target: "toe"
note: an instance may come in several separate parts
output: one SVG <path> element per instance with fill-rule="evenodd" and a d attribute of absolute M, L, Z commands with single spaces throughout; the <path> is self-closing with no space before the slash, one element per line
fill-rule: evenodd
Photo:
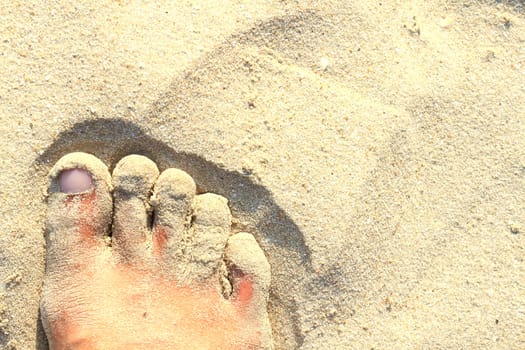
<path fill-rule="evenodd" d="M 191 279 L 201 282 L 209 279 L 213 276 L 217 276 L 218 269 L 223 259 L 225 245 L 230 232 L 231 222 L 231 215 L 228 207 L 226 198 L 212 193 L 209 193 L 196 196 L 193 207 L 193 225 L 192 223 L 193 236 L 191 242 L 187 248 L 187 254 L 189 257 L 189 268 Z"/>
<path fill-rule="evenodd" d="M 187 229 L 189 225 L 191 217 L 191 205 L 195 195 L 196 187 L 195 183 L 191 177 L 183 171 L 178 169 L 170 168 L 161 173 L 155 185 L 154 192 L 151 202 L 154 208 L 153 245 L 153 253 L 162 257 L 164 261 L 174 267 L 180 265 L 183 256 L 184 242 L 187 238 Z"/>
<path fill-rule="evenodd" d="M 230 272 L 230 280 L 233 288 L 232 295 L 230 300 L 235 303 L 241 313 L 243 313 L 247 320 L 254 322 L 261 329 L 261 348 L 266 349 L 270 349 L 272 345 L 272 336 L 267 311 L 267 305 L 269 293 L 270 279 L 270 266 L 263 252 L 253 236 L 247 233 L 239 233 L 232 236 L 228 239 L 225 255 L 226 263 Z"/>
<path fill-rule="evenodd" d="M 233 293 L 233 298 L 241 302 L 248 302 L 257 304 L 266 305 L 270 281 L 270 266 L 263 252 L 256 241 L 252 234 L 244 233 L 239 233 L 232 236 L 228 239 L 225 255 L 225 259 L 232 275 Z"/>
<path fill-rule="evenodd" d="M 136 155 L 130 155 L 120 160 L 114 169 L 112 178 L 114 190 L 113 248 L 120 253 L 120 256 L 128 260 L 144 254 L 146 245 L 146 241 L 149 231 L 149 216 L 151 212 L 149 201 L 149 197 L 154 183 L 158 176 L 159 172 L 154 162 L 144 156 Z"/>
<path fill-rule="evenodd" d="M 49 174 L 48 207 L 46 231 L 47 249 L 47 263 L 48 269 L 56 268 L 71 261 L 93 253 L 93 247 L 103 246 L 103 239 L 108 233 L 112 210 L 111 187 L 110 177 L 106 166 L 97 158 L 89 154 L 77 152 L 68 154 L 60 159 L 51 170 Z"/>

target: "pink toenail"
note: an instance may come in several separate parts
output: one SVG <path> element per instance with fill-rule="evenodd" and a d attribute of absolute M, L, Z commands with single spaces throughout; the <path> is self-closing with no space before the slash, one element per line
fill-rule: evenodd
<path fill-rule="evenodd" d="M 65 193 L 74 193 L 83 192 L 89 190 L 92 186 L 92 178 L 91 174 L 87 171 L 83 169 L 68 169 L 61 172 L 58 182 L 59 182 L 60 190 Z"/>

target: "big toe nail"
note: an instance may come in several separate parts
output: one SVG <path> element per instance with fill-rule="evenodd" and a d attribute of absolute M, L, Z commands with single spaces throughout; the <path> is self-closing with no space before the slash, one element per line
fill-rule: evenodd
<path fill-rule="evenodd" d="M 93 183 L 91 174 L 86 170 L 76 168 L 78 169 L 69 169 L 62 171 L 60 175 L 58 180 L 59 186 L 61 191 L 65 193 L 75 193 L 84 192 L 92 188 Z"/>

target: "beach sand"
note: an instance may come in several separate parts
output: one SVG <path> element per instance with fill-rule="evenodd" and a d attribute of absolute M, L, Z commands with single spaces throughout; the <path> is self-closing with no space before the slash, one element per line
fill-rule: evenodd
<path fill-rule="evenodd" d="M 212 1 L 147 2 L 126 1 L 40 2 L 4 1 L 0 6 L 0 65 L 3 69 L 0 87 L 0 199 L 0 349 L 48 349 L 37 314 L 44 269 L 47 171 L 63 155 L 74 150 L 95 154 L 111 168 L 124 154 L 139 153 L 154 159 L 161 170 L 174 166 L 189 172 L 202 192 L 215 192 L 228 198 L 234 218 L 233 230 L 253 233 L 271 263 L 272 281 L 269 310 L 276 349 L 517 349 L 525 347 L 525 94 L 525 9 L 522 1 L 300 1 Z"/>

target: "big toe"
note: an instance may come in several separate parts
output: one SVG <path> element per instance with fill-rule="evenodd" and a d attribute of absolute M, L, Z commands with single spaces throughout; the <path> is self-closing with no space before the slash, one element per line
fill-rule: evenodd
<path fill-rule="evenodd" d="M 108 233 L 112 210 L 111 187 L 110 175 L 106 166 L 97 158 L 87 153 L 76 152 L 68 154 L 60 159 L 51 170 L 49 174 L 48 206 L 46 232 L 47 248 L 47 264 L 48 274 L 56 270 L 62 270 L 64 265 L 83 258 L 88 254 L 92 254 L 94 249 L 103 245 L 104 238 Z"/>

